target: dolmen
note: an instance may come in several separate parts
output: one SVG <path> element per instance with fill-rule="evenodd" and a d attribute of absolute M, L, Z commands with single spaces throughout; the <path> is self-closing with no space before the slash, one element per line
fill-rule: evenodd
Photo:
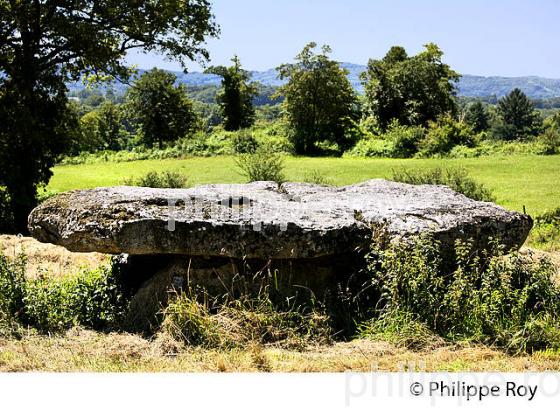
<path fill-rule="evenodd" d="M 486 249 L 492 239 L 507 249 L 520 248 L 533 225 L 529 215 L 509 211 L 493 203 L 472 200 L 442 185 L 412 185 L 375 179 L 353 185 L 338 187 L 304 183 L 255 182 L 246 184 L 225 184 L 205 185 L 187 189 L 157 189 L 138 187 L 111 187 L 66 192 L 49 199 L 33 210 L 29 217 L 29 231 L 39 241 L 61 245 L 73 252 L 98 252 L 112 254 L 124 254 L 130 283 L 135 287 L 136 315 L 148 315 L 160 305 L 171 288 L 196 287 L 231 293 L 233 282 L 252 283 L 263 276 L 307 290 L 314 296 L 342 285 L 352 271 L 362 263 L 372 241 L 372 229 L 381 228 L 393 239 L 406 238 L 428 232 L 447 249 L 453 249 L 456 239 L 469 240 L 479 249 Z"/>

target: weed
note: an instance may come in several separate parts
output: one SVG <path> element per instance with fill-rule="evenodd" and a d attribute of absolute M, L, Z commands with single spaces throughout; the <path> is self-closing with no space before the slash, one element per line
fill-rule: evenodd
<path fill-rule="evenodd" d="M 330 178 L 324 174 L 317 170 L 313 170 L 305 175 L 304 180 L 304 182 L 316 184 L 325 186 L 334 185 L 334 184 L 331 178 Z"/>

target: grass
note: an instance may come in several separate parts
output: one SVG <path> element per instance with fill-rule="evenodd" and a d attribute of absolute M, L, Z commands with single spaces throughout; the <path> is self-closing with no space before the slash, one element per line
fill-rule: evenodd
<path fill-rule="evenodd" d="M 493 191 L 498 203 L 510 209 L 522 211 L 524 206 L 529 214 L 536 215 L 557 207 L 560 200 L 560 182 L 557 177 L 560 166 L 560 155 L 550 156 L 526 156 L 489 157 L 450 159 L 394 159 L 286 157 L 285 162 L 285 176 L 288 181 L 303 181 L 309 178 L 310 173 L 316 173 L 323 176 L 335 185 L 345 185 L 373 178 L 389 178 L 396 168 L 413 168 L 423 170 L 445 167 L 464 167 L 476 181 L 484 184 Z M 233 183 L 244 182 L 244 178 L 237 170 L 234 157 L 222 156 L 218 157 L 197 157 L 182 159 L 148 160 L 116 163 L 109 162 L 105 163 L 57 166 L 48 188 L 58 192 L 102 186 L 119 185 L 123 179 L 144 174 L 149 171 L 172 171 L 186 174 L 192 184 L 221 183 Z"/>
<path fill-rule="evenodd" d="M 433 371 L 560 371 L 560 351 L 545 351 L 527 355 L 510 356 L 503 352 L 487 347 L 468 344 L 413 350 L 382 341 L 360 340 L 336 343 L 329 346 L 315 346 L 303 351 L 274 347 L 265 347 L 249 345 L 241 349 L 209 349 L 193 347 L 178 350 L 165 340 L 149 340 L 136 335 L 124 333 L 102 333 L 75 328 L 62 335 L 48 337 L 29 334 L 19 339 L 0 339 L 0 372 L 44 371 L 51 372 L 71 372 L 75 371 L 98 372 L 257 372 L 261 371 L 286 372 L 331 372 L 358 371 L 367 372 L 373 369 L 380 371 L 399 371 L 408 370 Z"/>

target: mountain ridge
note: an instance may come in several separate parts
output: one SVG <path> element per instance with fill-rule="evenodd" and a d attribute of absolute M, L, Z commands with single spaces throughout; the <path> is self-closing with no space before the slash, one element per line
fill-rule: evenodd
<path fill-rule="evenodd" d="M 519 88 L 532 99 L 543 99 L 560 97 L 560 79 L 553 79 L 536 76 L 509 77 L 503 76 L 486 76 L 463 74 L 457 85 L 458 95 L 469 97 L 484 97 L 495 96 L 499 98 L 507 94 L 514 88 Z M 200 86 L 219 85 L 221 80 L 219 76 L 194 71 L 187 73 L 168 70 L 177 76 L 177 82 L 190 86 Z M 262 71 L 250 71 L 252 81 L 256 81 L 268 86 L 281 86 L 285 81 L 278 80 L 275 68 Z M 343 62 L 340 65 L 349 71 L 348 77 L 353 87 L 359 92 L 363 92 L 363 86 L 360 81 L 360 75 L 367 67 L 363 65 Z M 82 88 L 81 83 L 70 84 L 70 90 L 78 90 Z M 126 86 L 119 84 L 115 87 L 123 90 Z M 138 73 L 144 73 L 146 69 L 141 69 Z"/>

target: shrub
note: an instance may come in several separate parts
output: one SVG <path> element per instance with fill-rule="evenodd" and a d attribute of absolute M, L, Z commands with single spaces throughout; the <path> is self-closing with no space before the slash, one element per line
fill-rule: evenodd
<path fill-rule="evenodd" d="M 13 260 L 11 260 L 0 254 L 0 312 L 7 317 L 14 319 L 20 318 L 24 312 L 25 306 L 23 302 L 26 290 L 25 273 L 26 259 L 22 254 Z"/>
<path fill-rule="evenodd" d="M 425 131 L 423 127 L 403 126 L 398 124 L 398 122 L 393 122 L 389 127 L 385 133 L 380 135 L 380 138 L 392 142 L 393 146 L 391 157 L 398 158 L 408 158 L 413 156 L 418 150 L 418 146 L 424 137 Z"/>
<path fill-rule="evenodd" d="M 384 140 L 377 137 L 370 136 L 359 141 L 353 148 L 345 153 L 345 156 L 379 157 L 391 157 L 394 149 L 394 145 L 393 142 Z"/>
<path fill-rule="evenodd" d="M 538 142 L 542 144 L 544 148 L 543 149 L 543 154 L 550 155 L 556 154 L 556 153 L 560 152 L 560 131 L 556 128 L 549 127 L 545 129 L 545 130 L 538 138 Z"/>
<path fill-rule="evenodd" d="M 417 185 L 427 184 L 434 185 L 445 185 L 458 192 L 474 200 L 492 202 L 496 200 L 491 191 L 482 184 L 478 183 L 470 177 L 467 171 L 461 168 L 453 169 L 455 168 L 445 169 L 437 168 L 429 170 L 411 169 L 402 168 L 398 170 L 393 170 L 393 174 L 391 178 L 393 181 Z"/>
<path fill-rule="evenodd" d="M 419 327 L 407 324 L 408 329 L 413 329 L 414 333 L 425 333 L 425 327 L 450 340 L 472 340 L 501 346 L 511 351 L 529 351 L 547 348 L 560 348 L 560 291 L 551 279 L 556 270 L 552 263 L 546 259 L 536 260 L 530 256 L 522 256 L 516 253 L 506 254 L 496 245 L 489 251 L 479 251 L 471 244 L 458 241 L 455 248 L 455 258 L 452 264 L 443 258 L 441 245 L 430 236 L 425 236 L 382 246 L 375 244 L 369 256 L 369 268 L 375 285 L 380 289 L 381 295 L 377 310 L 378 318 L 385 321 L 385 330 L 389 324 L 399 329 L 398 323 L 405 317 L 408 322 L 413 321 L 418 323 Z M 362 333 L 374 333 L 379 327 L 375 319 L 362 325 Z"/>
<path fill-rule="evenodd" d="M 425 138 L 420 143 L 420 156 L 444 155 L 450 152 L 454 146 L 461 145 L 471 147 L 475 145 L 474 135 L 472 131 L 465 123 L 456 122 L 452 117 L 445 117 L 436 122 L 430 122 L 428 128 Z"/>
<path fill-rule="evenodd" d="M 408 158 L 414 156 L 418 150 L 418 146 L 424 135 L 425 131 L 423 127 L 403 126 L 398 124 L 395 120 L 389 126 L 386 132 L 376 136 L 371 135 L 359 141 L 348 153 L 349 156 L 364 156 L 381 157 Z"/>
<path fill-rule="evenodd" d="M 551 251 L 560 249 L 560 208 L 555 209 L 555 210 L 545 213 L 534 218 L 534 226 L 530 234 L 530 239 L 531 245 Z"/>
<path fill-rule="evenodd" d="M 188 178 L 184 175 L 176 172 L 167 171 L 163 171 L 159 173 L 155 171 L 151 171 L 137 179 L 129 178 L 123 181 L 123 185 L 133 186 L 137 186 L 155 188 L 184 188 L 189 186 Z"/>
<path fill-rule="evenodd" d="M 60 278 L 40 276 L 36 278 L 25 278 L 25 259 L 22 255 L 12 262 L 4 256 L 0 256 L 0 317 L 8 318 L 12 323 L 19 323 L 26 326 L 33 326 L 42 332 L 54 332 L 63 330 L 75 325 L 79 325 L 95 329 L 103 329 L 119 323 L 123 316 L 126 308 L 126 302 L 122 292 L 116 272 L 116 268 L 106 267 L 91 271 L 84 271 L 74 276 Z"/>
<path fill-rule="evenodd" d="M 63 278 L 41 277 L 27 281 L 24 300 L 26 320 L 42 331 L 49 332 L 67 329 L 75 325 L 79 325 L 95 329 L 102 329 L 116 324 L 122 319 L 125 304 L 119 285 L 110 268 L 106 267 L 91 271 L 83 271 L 75 276 Z"/>
<path fill-rule="evenodd" d="M 258 141 L 254 138 L 252 134 L 246 131 L 241 131 L 234 134 L 232 140 L 233 149 L 235 153 L 239 154 L 256 153 L 258 146 Z"/>
<path fill-rule="evenodd" d="M 284 173 L 284 161 L 281 155 L 276 153 L 272 153 L 266 150 L 259 150 L 253 154 L 243 154 L 237 157 L 236 162 L 241 174 L 246 177 L 248 182 L 261 181 L 273 181 L 281 184 L 285 180 Z"/>

